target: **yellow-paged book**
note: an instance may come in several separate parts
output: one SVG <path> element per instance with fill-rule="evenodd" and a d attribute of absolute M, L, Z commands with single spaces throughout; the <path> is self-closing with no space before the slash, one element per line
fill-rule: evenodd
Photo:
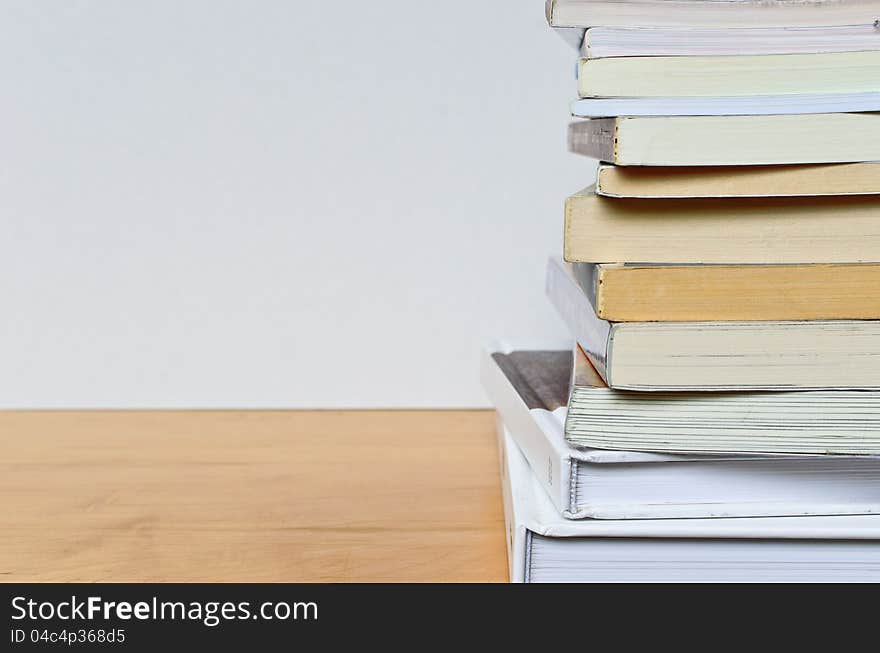
<path fill-rule="evenodd" d="M 750 321 L 880 319 L 880 264 L 717 265 L 697 265 L 597 264 L 573 264 L 577 276 L 583 288 L 593 301 L 598 317 L 612 322 L 673 321 Z"/>

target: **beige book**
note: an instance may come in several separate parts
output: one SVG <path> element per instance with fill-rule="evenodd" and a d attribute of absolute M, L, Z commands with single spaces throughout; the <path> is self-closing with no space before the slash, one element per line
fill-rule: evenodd
<path fill-rule="evenodd" d="M 880 70 L 880 50 L 873 51 L 811 53 L 805 54 L 771 54 L 728 56 L 666 56 L 581 58 L 579 63 L 578 84 L 580 97 L 674 97 L 780 95 L 858 93 L 876 91 Z"/>
<path fill-rule="evenodd" d="M 866 196 L 799 198 L 775 198 L 656 200 L 616 199 L 599 197 L 589 188 L 568 198 L 565 205 L 564 248 L 565 259 L 572 262 L 625 263 L 640 262 L 663 263 L 730 263 L 747 264 L 880 262 L 880 196 Z"/>
<path fill-rule="evenodd" d="M 880 161 L 880 113 L 826 113 L 793 115 L 678 116 L 604 118 L 575 121 L 569 127 L 569 147 L 571 151 L 607 162 L 630 166 L 696 166 L 763 165 Z"/>
<path fill-rule="evenodd" d="M 880 162 L 861 163 L 775 166 L 663 167 L 641 166 L 617 166 L 609 164 L 600 164 L 597 175 L 596 193 L 603 196 L 621 198 L 724 198 L 747 197 L 779 197 L 880 194 Z"/>
<path fill-rule="evenodd" d="M 880 319 L 880 264 L 736 265 L 675 265 L 574 263 L 572 267 L 574 274 L 600 318 L 614 322 L 689 321 L 747 321 Z"/>

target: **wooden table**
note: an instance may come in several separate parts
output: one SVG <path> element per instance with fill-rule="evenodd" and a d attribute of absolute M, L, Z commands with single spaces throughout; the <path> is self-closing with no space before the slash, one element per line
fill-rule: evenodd
<path fill-rule="evenodd" d="M 494 413 L 486 411 L 304 412 L 297 411 L 57 412 L 0 412 L 0 533 L 0 581 L 505 581 L 507 576 L 502 507 L 494 430 Z"/>

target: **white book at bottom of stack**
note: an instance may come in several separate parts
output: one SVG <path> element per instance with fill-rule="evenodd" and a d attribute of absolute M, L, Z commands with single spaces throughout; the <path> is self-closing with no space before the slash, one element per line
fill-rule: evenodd
<path fill-rule="evenodd" d="M 880 515 L 758 518 L 632 520 L 567 520 L 559 514 L 500 419 L 498 424 L 509 563 L 511 582 L 880 582 Z"/>

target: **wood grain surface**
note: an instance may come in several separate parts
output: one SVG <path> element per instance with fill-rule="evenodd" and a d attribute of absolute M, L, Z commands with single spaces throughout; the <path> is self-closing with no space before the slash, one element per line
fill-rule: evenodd
<path fill-rule="evenodd" d="M 3 509 L 0 513 L 0 581 L 506 581 L 506 556 L 493 413 L 486 411 L 303 411 L 83 412 L 0 412 L 0 487 Z"/>

